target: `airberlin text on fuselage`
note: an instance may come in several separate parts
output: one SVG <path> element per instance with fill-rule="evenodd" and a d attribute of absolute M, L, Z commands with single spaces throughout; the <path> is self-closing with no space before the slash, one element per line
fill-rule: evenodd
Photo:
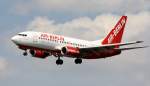
<path fill-rule="evenodd" d="M 119 24 L 118 24 L 110 35 L 108 39 L 108 43 L 112 43 L 112 42 L 115 36 L 116 38 L 117 35 L 125 24 L 126 22 L 124 17 Z"/>
<path fill-rule="evenodd" d="M 64 41 L 64 37 L 60 36 L 54 35 L 44 33 L 43 32 L 39 38 L 41 39 L 50 40 L 51 40 Z"/>

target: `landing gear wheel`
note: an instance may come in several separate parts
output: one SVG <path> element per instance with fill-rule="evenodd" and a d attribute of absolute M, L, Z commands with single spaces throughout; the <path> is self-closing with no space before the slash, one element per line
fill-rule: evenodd
<path fill-rule="evenodd" d="M 78 58 L 76 59 L 75 60 L 75 64 L 81 64 L 82 63 L 82 59 Z"/>
<path fill-rule="evenodd" d="M 27 56 L 28 55 L 26 50 L 23 54 L 25 56 Z"/>
<path fill-rule="evenodd" d="M 57 66 L 58 65 L 62 65 L 63 64 L 63 60 L 59 59 L 57 60 L 56 61 Z"/>

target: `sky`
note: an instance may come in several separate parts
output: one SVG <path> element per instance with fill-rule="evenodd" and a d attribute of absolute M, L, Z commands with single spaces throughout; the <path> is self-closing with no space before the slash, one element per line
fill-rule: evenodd
<path fill-rule="evenodd" d="M 104 59 L 88 60 L 83 60 L 83 64 L 79 65 L 74 65 L 74 59 L 70 58 L 62 58 L 64 61 L 64 65 L 60 66 L 56 66 L 55 62 L 57 58 L 51 57 L 44 59 L 39 59 L 31 57 L 30 55 L 26 57 L 22 56 L 23 51 L 18 49 L 16 45 L 11 42 L 10 38 L 20 32 L 29 30 L 47 32 L 62 35 L 89 40 L 98 40 L 106 36 L 107 34 L 113 27 L 122 15 L 127 15 L 128 19 L 123 38 L 123 42 L 126 42 L 140 40 L 146 41 L 144 43 L 137 46 L 150 45 L 149 35 L 150 29 L 150 0 L 87 0 L 12 0 L 14 1 L 6 0 L 0 0 L 0 41 L 1 39 L 0 46 L 0 85 L 3 86 L 42 86 L 40 85 L 49 86 L 101 86 L 99 85 L 106 86 L 150 86 L 150 67 L 149 69 L 150 61 L 149 54 L 150 48 L 134 50 L 124 52 L 120 55 L 109 58 Z"/>

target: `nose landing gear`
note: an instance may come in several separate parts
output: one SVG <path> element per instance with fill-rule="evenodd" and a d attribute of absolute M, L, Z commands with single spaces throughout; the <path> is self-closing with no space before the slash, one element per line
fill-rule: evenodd
<path fill-rule="evenodd" d="M 24 53 L 23 51 L 23 55 L 25 56 L 29 55 L 28 54 L 26 49 Z"/>

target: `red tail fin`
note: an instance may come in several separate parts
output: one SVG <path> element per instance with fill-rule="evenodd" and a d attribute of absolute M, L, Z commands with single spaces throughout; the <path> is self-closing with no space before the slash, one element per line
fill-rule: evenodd
<path fill-rule="evenodd" d="M 124 30 L 127 19 L 127 16 L 122 16 L 121 18 L 115 26 L 114 29 L 111 30 L 111 31 L 107 36 L 102 42 L 102 44 L 107 44 L 120 43 L 122 39 L 122 37 Z"/>

